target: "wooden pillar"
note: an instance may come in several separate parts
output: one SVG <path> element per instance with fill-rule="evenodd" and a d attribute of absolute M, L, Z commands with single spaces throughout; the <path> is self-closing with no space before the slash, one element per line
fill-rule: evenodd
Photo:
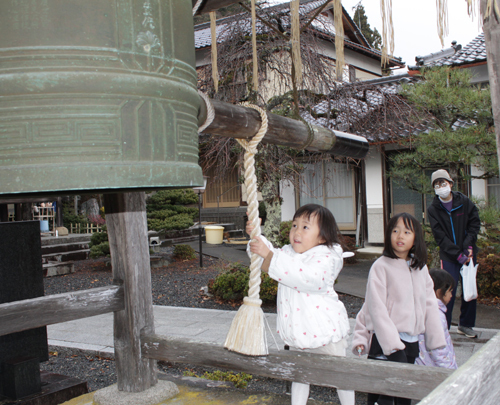
<path fill-rule="evenodd" d="M 152 301 L 151 277 L 147 228 L 145 196 L 144 192 L 134 192 L 105 195 L 106 220 L 109 240 L 114 281 L 124 285 L 125 297 L 125 310 L 114 312 L 114 334 L 115 358 L 118 382 L 118 390 L 128 392 L 141 392 L 157 384 L 156 367 L 156 361 L 149 359 L 143 359 L 141 353 L 140 338 L 141 334 L 154 334 L 154 323 Z"/>
<path fill-rule="evenodd" d="M 62 207 L 63 209 L 62 203 L 62 199 L 61 197 L 57 197 L 56 202 L 56 209 L 55 216 L 56 214 L 56 219 L 55 224 L 56 222 L 56 227 L 61 227 L 63 226 Z"/>
<path fill-rule="evenodd" d="M 0 222 L 8 222 L 8 204 L 0 204 Z"/>
<path fill-rule="evenodd" d="M 500 15 L 497 15 L 494 10 L 493 10 L 491 15 L 483 20 L 483 28 L 486 47 L 490 89 L 493 115 L 495 126 L 498 159 L 500 164 L 500 78 Z M 487 0 L 481 0 L 481 15 L 484 16 L 487 4 Z M 494 0 L 498 3 L 498 0 Z"/>
<path fill-rule="evenodd" d="M 22 207 L 22 203 L 15 203 L 14 206 L 14 215 L 15 221 L 21 221 L 23 220 L 22 215 L 23 212 Z"/>

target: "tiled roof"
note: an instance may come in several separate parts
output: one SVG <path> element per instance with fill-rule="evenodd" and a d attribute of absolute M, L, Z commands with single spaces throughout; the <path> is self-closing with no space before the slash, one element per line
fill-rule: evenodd
<path fill-rule="evenodd" d="M 426 67 L 449 66 L 456 66 L 469 64 L 482 62 L 486 62 L 487 58 L 484 34 L 482 33 L 460 50 L 452 55 L 433 61 L 424 65 Z M 420 66 L 413 66 L 408 68 L 412 70 L 421 68 Z"/>
<path fill-rule="evenodd" d="M 351 87 L 351 91 L 338 92 L 345 95 L 340 97 L 332 95 L 330 101 L 323 101 L 300 113 L 302 118 L 312 124 L 358 135 L 363 136 L 371 143 L 390 142 L 410 135 L 428 131 L 432 126 L 430 122 L 422 122 L 417 125 L 412 121 L 410 117 L 400 110 L 384 109 L 385 119 L 381 120 L 377 115 L 389 97 L 397 95 L 400 90 L 402 83 L 413 82 L 418 80 L 407 74 L 400 75 L 343 85 L 344 89 Z"/>
<path fill-rule="evenodd" d="M 230 25 L 236 21 L 242 28 L 246 28 L 250 33 L 251 29 L 250 18 L 239 18 L 235 16 L 228 17 L 217 19 L 217 29 L 216 34 L 218 43 L 223 42 L 226 35 L 228 35 Z M 211 46 L 211 34 L 210 23 L 205 23 L 195 26 L 195 48 L 198 49 Z M 333 24 L 329 18 L 319 15 L 315 21 L 311 25 L 313 29 L 330 37 L 335 37 L 335 29 Z M 344 41 L 346 47 L 370 54 L 377 57 L 381 57 L 381 51 L 368 47 L 345 38 Z M 285 13 L 281 16 L 282 22 L 286 27 L 290 27 L 290 21 L 288 13 L 289 9 L 289 3 L 284 3 L 277 6 L 273 7 L 273 11 Z M 317 0 L 315 1 L 303 2 L 300 6 L 300 14 L 306 14 L 324 4 L 324 0 Z M 266 32 L 270 29 L 257 20 L 256 25 L 257 32 L 262 33 Z M 404 65 L 400 58 L 392 57 L 392 62 L 400 65 Z M 361 31 L 358 32 L 361 36 Z"/>

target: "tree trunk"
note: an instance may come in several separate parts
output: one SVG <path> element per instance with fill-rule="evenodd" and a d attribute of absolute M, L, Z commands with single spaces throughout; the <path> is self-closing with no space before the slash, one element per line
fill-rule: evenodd
<path fill-rule="evenodd" d="M 500 75 L 500 15 L 496 15 L 494 9 L 491 15 L 483 20 L 483 29 L 485 38 L 487 55 L 487 60 L 492 107 L 495 126 L 495 130 L 497 146 L 497 151 L 500 167 L 500 85 L 499 81 Z M 484 16 L 488 0 L 481 0 L 481 15 Z M 499 0 L 494 0 L 498 4 Z"/>

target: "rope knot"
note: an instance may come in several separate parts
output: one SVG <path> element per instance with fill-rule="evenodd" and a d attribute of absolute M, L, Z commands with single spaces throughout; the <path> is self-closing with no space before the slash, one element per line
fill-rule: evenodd
<path fill-rule="evenodd" d="M 247 107 L 257 110 L 260 114 L 261 118 L 261 126 L 259 130 L 256 135 L 249 140 L 241 139 L 236 139 L 240 145 L 244 148 L 246 152 L 255 155 L 257 152 L 257 147 L 265 135 L 267 131 L 268 127 L 268 120 L 266 111 L 260 107 L 256 105 L 250 104 L 243 104 Z"/>

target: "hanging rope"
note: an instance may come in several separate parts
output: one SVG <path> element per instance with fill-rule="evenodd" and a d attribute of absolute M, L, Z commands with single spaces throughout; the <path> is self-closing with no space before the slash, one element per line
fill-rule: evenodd
<path fill-rule="evenodd" d="M 253 89 L 256 93 L 258 90 L 259 81 L 258 78 L 258 63 L 257 52 L 256 29 L 256 9 L 255 0 L 251 0 L 251 4 L 252 36 L 252 53 L 253 75 Z"/>
<path fill-rule="evenodd" d="M 485 19 L 490 17 L 494 11 L 497 18 L 497 19 L 500 18 L 500 9 L 497 1 L 495 0 L 487 0 L 486 8 L 484 13 L 484 17 Z"/>
<path fill-rule="evenodd" d="M 295 81 L 298 86 L 302 81 L 302 64 L 300 42 L 300 16 L 299 12 L 300 4 L 300 0 L 292 0 L 290 3 L 291 25 L 291 45 L 293 65 L 295 70 Z"/>
<path fill-rule="evenodd" d="M 345 62 L 344 55 L 344 39 L 343 16 L 343 10 L 341 0 L 334 0 L 333 3 L 334 23 L 335 31 L 335 41 L 336 63 L 336 77 L 338 81 L 342 81 L 343 77 L 343 71 Z"/>
<path fill-rule="evenodd" d="M 447 0 L 436 0 L 437 12 L 437 27 L 439 38 L 441 42 L 442 47 L 444 47 L 444 37 L 448 36 L 448 11 Z"/>
<path fill-rule="evenodd" d="M 262 302 L 259 296 L 261 279 L 260 256 L 252 253 L 251 258 L 249 288 L 248 294 L 233 320 L 224 345 L 226 349 L 250 356 L 260 356 L 268 354 L 267 342 L 265 333 L 264 314 L 261 307 Z M 262 108 L 247 103 L 246 107 L 256 109 L 261 115 L 261 127 L 255 136 L 250 141 L 238 139 L 239 144 L 245 149 L 244 158 L 245 184 L 247 191 L 248 212 L 249 220 L 253 226 L 253 230 L 250 236 L 251 240 L 261 235 L 261 230 L 259 220 L 257 193 L 257 179 L 255 173 L 255 157 L 258 145 L 267 132 L 268 124 L 267 114 Z"/>
<path fill-rule="evenodd" d="M 383 68 L 389 61 L 388 54 L 393 56 L 394 50 L 394 32 L 392 16 L 392 0 L 381 0 L 380 3 L 381 8 L 382 24 L 382 51 L 381 64 Z"/>
<path fill-rule="evenodd" d="M 195 16 L 195 15 L 203 2 L 203 0 L 198 0 L 194 7 L 193 7 L 192 11 L 192 15 Z"/>
<path fill-rule="evenodd" d="M 212 73 L 212 77 L 214 85 L 215 91 L 217 94 L 218 88 L 219 78 L 217 60 L 218 56 L 217 51 L 217 47 L 216 24 L 216 12 L 210 12 L 209 15 L 210 15 L 211 39 L 211 53 Z"/>

